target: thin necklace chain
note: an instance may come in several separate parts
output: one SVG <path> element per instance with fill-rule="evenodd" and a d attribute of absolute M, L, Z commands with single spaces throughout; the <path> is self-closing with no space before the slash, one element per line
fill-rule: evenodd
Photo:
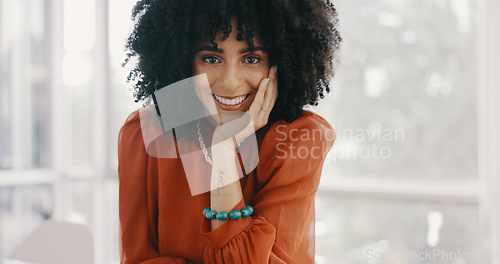
<path fill-rule="evenodd" d="M 210 165 L 214 165 L 213 164 L 212 160 L 208 153 L 208 151 L 205 145 L 203 137 L 201 131 L 200 122 L 197 122 L 197 131 L 199 143 L 203 153 L 205 159 Z"/>

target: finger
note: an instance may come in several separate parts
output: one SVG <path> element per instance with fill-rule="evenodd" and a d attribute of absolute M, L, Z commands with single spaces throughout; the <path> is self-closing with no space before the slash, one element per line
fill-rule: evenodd
<path fill-rule="evenodd" d="M 273 107 L 278 97 L 278 80 L 277 71 L 276 71 L 274 83 L 273 88 L 273 105 L 272 103 Z"/>
<path fill-rule="evenodd" d="M 277 85 L 276 66 L 272 66 L 270 70 L 270 81 L 267 87 L 264 99 L 262 106 L 263 111 L 261 111 L 262 118 L 263 117 L 268 117 L 274 105 L 276 98 Z"/>
<path fill-rule="evenodd" d="M 275 101 L 277 97 L 278 87 L 277 66 L 274 66 L 273 73 L 273 75 L 271 79 L 271 84 L 269 92 L 269 95 L 271 103 L 271 108 L 273 104 L 274 106 L 274 101 Z"/>
<path fill-rule="evenodd" d="M 261 81 L 258 90 L 255 96 L 254 100 L 251 105 L 249 111 L 252 117 L 257 117 L 262 106 L 264 102 L 264 98 L 270 79 L 266 78 Z"/>

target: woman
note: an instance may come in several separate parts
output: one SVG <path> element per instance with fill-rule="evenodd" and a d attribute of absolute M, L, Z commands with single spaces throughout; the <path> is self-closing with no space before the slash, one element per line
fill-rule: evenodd
<path fill-rule="evenodd" d="M 129 58 L 137 57 L 138 62 L 128 79 L 135 82 L 135 97 L 139 100 L 153 98 L 160 117 L 167 115 L 183 115 L 183 110 L 160 111 L 162 104 L 157 97 L 164 87 L 194 76 L 205 76 L 210 96 L 196 95 L 205 106 L 212 105 L 213 118 L 187 123 L 188 127 L 197 127 L 197 135 L 179 134 L 180 126 L 166 132 L 175 139 L 175 144 L 160 144 L 155 147 L 174 155 L 168 158 L 151 155 L 139 111 L 132 113 L 120 131 L 119 152 L 121 260 L 125 263 L 314 263 L 314 200 L 320 178 L 323 162 L 335 139 L 331 125 L 318 115 L 302 109 L 307 104 L 315 105 L 329 88 L 328 84 L 334 73 L 335 52 L 342 41 L 336 30 L 337 24 L 336 12 L 332 4 L 319 0 L 182 0 L 146 0 L 138 2 L 133 11 L 133 17 L 137 22 L 127 44 Z M 241 166 L 243 153 L 237 151 L 246 146 L 253 135 L 256 140 L 258 161 L 256 168 Z M 192 175 L 211 178 L 206 192 L 193 192 Z M 180 157 L 192 148 L 200 149 L 188 163 Z M 239 132 L 229 133 L 232 127 Z"/>

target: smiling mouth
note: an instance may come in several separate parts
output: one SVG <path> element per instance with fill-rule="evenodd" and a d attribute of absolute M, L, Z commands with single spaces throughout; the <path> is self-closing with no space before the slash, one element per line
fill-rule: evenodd
<path fill-rule="evenodd" d="M 224 97 L 213 94 L 212 94 L 215 99 L 221 104 L 227 106 L 233 106 L 238 105 L 245 101 L 248 97 L 250 94 L 249 92 L 249 94 L 233 97 Z"/>

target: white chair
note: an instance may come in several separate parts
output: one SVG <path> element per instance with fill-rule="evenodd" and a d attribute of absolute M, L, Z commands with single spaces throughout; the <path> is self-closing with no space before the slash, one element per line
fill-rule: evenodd
<path fill-rule="evenodd" d="M 58 222 L 50 220 L 44 222 L 15 249 L 9 257 L 12 259 L 42 264 L 94 264 L 94 249 L 92 232 L 87 226 L 79 224 L 64 222 Z"/>

